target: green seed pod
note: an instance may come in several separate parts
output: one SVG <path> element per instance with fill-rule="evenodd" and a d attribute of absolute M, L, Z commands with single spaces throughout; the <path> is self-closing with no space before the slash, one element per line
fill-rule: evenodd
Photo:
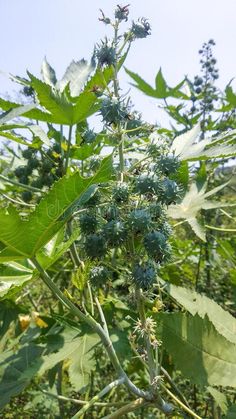
<path fill-rule="evenodd" d="M 132 231 L 136 233 L 142 233 L 146 231 L 147 231 L 151 224 L 151 217 L 149 213 L 146 210 L 142 209 L 134 209 L 128 216 L 127 222 Z"/>
<path fill-rule="evenodd" d="M 107 97 L 102 102 L 100 112 L 103 118 L 103 121 L 110 125 L 111 124 L 116 124 L 123 121 L 128 118 L 128 113 L 127 109 L 124 104 L 116 98 L 114 96 L 113 98 Z"/>
<path fill-rule="evenodd" d="M 135 182 L 135 192 L 141 194 L 153 194 L 158 193 L 158 190 L 159 180 L 157 176 L 153 174 L 143 174 L 138 177 Z"/>
<path fill-rule="evenodd" d="M 121 221 L 113 220 L 114 221 L 110 221 L 104 226 L 103 231 L 103 233 L 109 245 L 113 246 L 111 247 L 116 247 L 120 245 L 125 241 L 126 235 L 126 229 L 124 225 Z"/>
<path fill-rule="evenodd" d="M 87 213 L 80 216 L 79 222 L 80 228 L 82 233 L 85 234 L 95 233 L 98 223 L 98 222 L 95 216 L 92 214 Z"/>
<path fill-rule="evenodd" d="M 96 133 L 92 130 L 90 129 L 86 129 L 81 133 L 81 137 L 84 143 L 87 144 L 91 144 L 95 141 L 96 137 Z"/>
<path fill-rule="evenodd" d="M 35 169 L 39 166 L 39 162 L 37 158 L 32 157 L 28 160 L 27 167 L 31 170 Z"/>
<path fill-rule="evenodd" d="M 128 184 L 124 182 L 120 182 L 113 188 L 112 195 L 112 196 L 115 202 L 120 203 L 124 203 L 128 202 L 129 196 L 129 191 Z"/>
<path fill-rule="evenodd" d="M 24 177 L 22 176 L 27 176 L 26 169 L 26 167 L 24 166 L 20 166 L 16 168 L 14 172 L 16 177 L 19 178 Z"/>
<path fill-rule="evenodd" d="M 162 206 L 158 203 L 155 202 L 151 204 L 150 205 L 148 209 L 150 213 L 152 220 L 155 221 L 159 220 L 160 218 L 163 214 L 163 210 Z"/>
<path fill-rule="evenodd" d="M 91 234 L 86 237 L 86 240 L 84 246 L 87 256 L 93 259 L 98 258 L 100 258 L 106 254 L 106 245 L 105 238 L 100 234 Z"/>
<path fill-rule="evenodd" d="M 101 41 L 101 44 L 97 44 L 96 48 L 95 49 L 95 57 L 96 57 L 98 61 L 98 65 L 102 66 L 105 65 L 109 65 L 107 66 L 114 65 L 116 61 L 116 50 L 112 43 L 107 40 L 107 38 L 106 37 L 105 41 Z"/>
<path fill-rule="evenodd" d="M 87 202 L 82 206 L 87 208 L 96 207 L 96 205 L 100 203 L 101 198 L 101 194 L 97 191 L 96 191 L 93 196 L 91 196 Z"/>
<path fill-rule="evenodd" d="M 43 179 L 40 177 L 39 176 L 36 180 L 32 181 L 31 186 L 36 188 L 41 189 L 43 186 Z"/>
<path fill-rule="evenodd" d="M 155 282 L 156 276 L 156 270 L 154 265 L 149 260 L 148 262 L 144 262 L 139 264 L 137 264 L 134 266 L 132 275 L 134 283 L 139 287 L 144 289 L 145 290 L 149 289 L 153 284 Z"/>
<path fill-rule="evenodd" d="M 165 176 L 171 175 L 176 173 L 180 166 L 180 162 L 179 162 L 178 158 L 173 155 L 161 155 L 158 161 L 157 168 L 162 174 L 167 175 Z"/>
<path fill-rule="evenodd" d="M 29 191 L 24 191 L 21 195 L 23 201 L 27 203 L 31 201 L 33 196 L 31 192 Z"/>
<path fill-rule="evenodd" d="M 97 288 L 101 288 L 103 286 L 107 283 L 111 276 L 111 274 L 109 270 L 106 267 L 102 266 L 97 266 L 92 268 L 89 274 L 89 279 L 91 283 L 91 285 Z"/>
<path fill-rule="evenodd" d="M 136 38 L 145 38 L 149 35 L 151 34 L 151 27 L 149 23 L 145 18 L 141 18 L 135 23 L 134 21 L 132 25 L 131 31 L 135 39 Z"/>
<path fill-rule="evenodd" d="M 175 181 L 174 181 L 167 178 L 162 181 L 162 190 L 163 190 L 162 194 L 161 199 L 164 204 L 169 205 L 177 202 L 177 201 L 180 196 L 180 191 L 178 186 Z"/>
<path fill-rule="evenodd" d="M 29 178 L 27 176 L 23 176 L 19 178 L 19 182 L 22 184 L 28 185 L 29 183 Z"/>
<path fill-rule="evenodd" d="M 49 161 L 50 160 L 45 159 L 42 164 L 41 169 L 42 172 L 45 173 L 49 173 L 52 169 L 54 166 L 53 162 Z"/>
<path fill-rule="evenodd" d="M 35 152 L 32 148 L 27 148 L 29 149 L 25 149 L 22 153 L 22 156 L 26 159 L 28 160 L 29 159 L 33 156 Z"/>
<path fill-rule="evenodd" d="M 164 257 L 167 246 L 167 240 L 165 235 L 158 231 L 153 231 L 145 235 L 144 240 L 144 246 L 146 250 L 148 255 L 153 258 L 156 262 L 162 262 Z"/>

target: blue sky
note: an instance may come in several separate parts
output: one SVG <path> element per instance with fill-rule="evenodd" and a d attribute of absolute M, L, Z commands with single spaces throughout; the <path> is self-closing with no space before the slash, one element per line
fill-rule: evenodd
<path fill-rule="evenodd" d="M 235 27 L 236 5 L 236 0 L 200 0 L 196 1 L 184 0 L 148 0 L 144 2 L 140 0 L 130 0 L 130 17 L 135 20 L 143 16 L 149 19 L 152 27 L 152 35 L 145 40 L 139 40 L 134 43 L 126 64 L 129 69 L 138 73 L 146 80 L 152 83 L 160 66 L 169 85 L 176 84 L 186 75 L 192 76 L 199 72 L 199 62 L 198 51 L 204 41 L 213 38 L 216 42 L 215 53 L 220 71 L 219 87 L 223 88 L 236 73 L 236 60 L 235 47 L 236 31 Z M 0 33 L 1 44 L 0 65 L 1 71 L 24 76 L 27 68 L 36 75 L 39 75 L 41 63 L 45 55 L 60 77 L 72 59 L 90 58 L 94 44 L 107 34 L 109 37 L 109 28 L 98 21 L 100 7 L 106 14 L 112 16 L 112 12 L 118 2 L 117 0 L 19 0 L 0 0 L 0 14 L 1 18 Z M 137 109 L 141 111 L 146 119 L 154 123 L 158 118 L 157 102 L 132 89 L 131 94 Z M 4 75 L 0 74 L 0 91 L 2 95 L 8 92 L 13 95 L 15 87 Z M 123 88 L 127 91 L 130 86 L 128 76 L 121 74 Z"/>

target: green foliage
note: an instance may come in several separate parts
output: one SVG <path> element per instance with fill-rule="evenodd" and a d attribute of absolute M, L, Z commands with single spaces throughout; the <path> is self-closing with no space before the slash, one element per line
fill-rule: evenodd
<path fill-rule="evenodd" d="M 0 99 L 0 136 L 6 140 L 0 161 L 1 216 L 0 231 L 0 323 L 1 347 L 0 376 L 1 407 L 6 417 L 17 401 L 24 401 L 23 415 L 40 416 L 76 417 L 83 414 L 96 418 L 111 416 L 123 403 L 133 408 L 143 399 L 142 411 L 137 417 L 158 417 L 191 415 L 195 417 L 234 417 L 234 400 L 232 390 L 236 385 L 235 255 L 236 243 L 231 233 L 235 231 L 233 159 L 236 155 L 235 140 L 235 95 L 230 82 L 222 94 L 216 87 L 218 72 L 213 52 L 214 41 L 210 40 L 200 49 L 201 71 L 191 80 L 186 77 L 173 88 L 168 85 L 161 69 L 157 73 L 154 87 L 145 82 L 140 76 L 126 69 L 127 73 L 144 94 L 163 101 L 163 109 L 171 119 L 170 127 L 162 127 L 146 123 L 139 112 L 133 109 L 131 98 L 121 92 L 118 75 L 133 42 L 150 36 L 151 26 L 145 17 L 132 22 L 126 32 L 120 33 L 121 24 L 128 21 L 130 6 L 116 6 L 114 21 L 102 12 L 100 20 L 113 30 L 113 39 L 106 38 L 96 45 L 92 59 L 71 62 L 60 81 L 45 57 L 41 70 L 42 81 L 28 72 L 28 79 L 10 76 L 13 80 L 23 85 L 24 104 Z M 114 386 L 108 404 L 100 405 L 99 397 Z M 101 130 L 92 128 L 90 117 L 95 114 L 103 125 Z M 84 404 L 83 410 L 76 414 L 76 397 Z M 13 148 L 8 144 L 8 140 L 16 143 Z M 217 193 L 218 201 L 209 198 Z M 15 413 L 21 417 L 19 406 Z M 193 413 L 197 406 L 199 416 Z M 180 410 L 174 409 L 170 401 Z"/>
<path fill-rule="evenodd" d="M 167 351 L 171 356 L 175 365 L 182 373 L 185 377 L 189 378 L 192 382 L 201 386 L 213 385 L 236 387 L 235 375 L 236 367 L 236 346 L 218 333 L 213 325 L 209 320 L 207 316 L 203 319 L 197 315 L 193 316 L 180 313 L 163 313 L 159 316 L 162 320 L 162 341 Z"/>

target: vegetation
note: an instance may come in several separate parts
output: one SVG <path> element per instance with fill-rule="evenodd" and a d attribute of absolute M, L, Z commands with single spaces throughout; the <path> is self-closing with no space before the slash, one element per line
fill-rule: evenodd
<path fill-rule="evenodd" d="M 124 69 L 135 86 L 145 94 L 161 101 L 171 120 L 171 128 L 151 125 L 135 110 L 130 97 L 122 93 L 119 82 L 119 72 L 133 43 L 150 35 L 150 23 L 144 18 L 129 24 L 129 6 L 117 6 L 113 20 L 101 12 L 100 21 L 114 28 L 114 39 L 105 39 L 96 45 L 91 61 L 72 61 L 60 81 L 46 59 L 42 65 L 42 80 L 29 73 L 28 78 L 12 77 L 23 89 L 28 104 L 16 103 L 0 98 L 0 136 L 4 139 L 1 156 L 0 291 L 0 331 L 1 337 L 0 384 L 0 406 L 3 418 L 122 418 L 234 418 L 236 414 L 236 335 L 235 217 L 233 193 L 235 189 L 234 165 L 236 130 L 235 115 L 236 95 L 229 83 L 223 93 L 217 89 L 218 71 L 213 53 L 214 40 L 205 43 L 200 51 L 201 73 L 192 80 L 187 78 L 170 88 L 159 69 L 153 87 L 129 69 Z M 104 124 L 100 133 L 91 128 L 92 115 L 97 115 Z"/>

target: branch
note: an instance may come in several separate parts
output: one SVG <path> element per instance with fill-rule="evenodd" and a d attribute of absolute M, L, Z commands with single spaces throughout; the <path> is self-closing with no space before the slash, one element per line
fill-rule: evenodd
<path fill-rule="evenodd" d="M 114 381 L 109 384 L 95 396 L 88 402 L 87 402 L 85 406 L 80 409 L 72 418 L 72 419 L 76 419 L 80 417 L 89 409 L 101 398 L 114 388 L 124 383 L 124 377 L 122 377 Z"/>
<path fill-rule="evenodd" d="M 201 417 L 196 414 L 188 407 L 183 403 L 168 389 L 162 384 L 161 385 L 161 386 L 172 399 L 185 411 L 191 416 L 195 418 L 196 419 L 202 419 Z"/>
<path fill-rule="evenodd" d="M 131 403 L 127 404 L 119 409 L 115 412 L 111 414 L 104 417 L 103 419 L 116 419 L 121 417 L 121 416 L 134 411 L 145 405 L 149 404 L 150 403 L 141 398 L 140 398 L 133 401 Z"/>
<path fill-rule="evenodd" d="M 154 396 L 149 392 L 144 391 L 135 386 L 125 373 L 122 367 L 109 337 L 104 330 L 100 324 L 94 320 L 92 316 L 88 313 L 85 314 L 76 306 L 73 303 L 57 286 L 51 279 L 45 270 L 44 270 L 35 257 L 31 259 L 34 265 L 40 273 L 42 279 L 47 286 L 52 292 L 55 297 L 76 316 L 83 322 L 90 326 L 99 336 L 105 348 L 111 362 L 119 378 L 120 377 L 124 377 L 124 382 L 131 392 L 135 394 L 136 396 L 141 397 L 147 400 L 151 400 Z"/>

